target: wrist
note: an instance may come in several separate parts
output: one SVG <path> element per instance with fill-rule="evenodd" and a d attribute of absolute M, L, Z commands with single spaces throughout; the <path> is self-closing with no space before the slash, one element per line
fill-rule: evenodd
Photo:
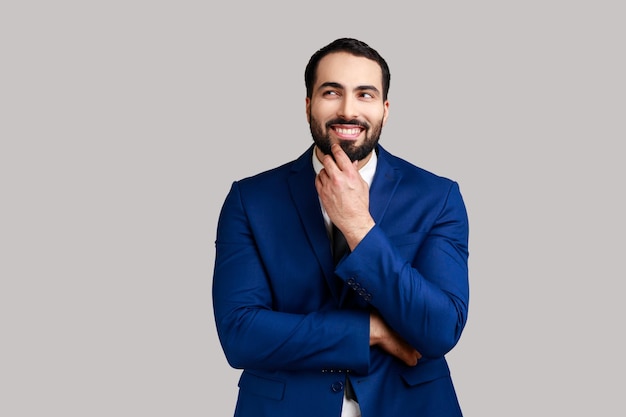
<path fill-rule="evenodd" d="M 358 226 L 351 228 L 349 232 L 344 234 L 347 242 L 350 248 L 350 250 L 354 250 L 358 245 L 365 237 L 371 230 L 375 225 L 375 223 L 373 219 L 370 218 L 363 223 Z"/>

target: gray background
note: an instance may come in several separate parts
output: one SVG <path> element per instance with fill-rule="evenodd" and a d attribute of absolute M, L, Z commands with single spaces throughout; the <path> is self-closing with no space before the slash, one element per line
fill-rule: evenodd
<path fill-rule="evenodd" d="M 621 291 L 624 275 L 624 163 L 626 74 L 624 8 L 619 1 L 299 2 L 246 2 L 156 1 L 4 1 L 0 7 L 0 194 L 0 332 L 0 416 L 232 416 L 239 372 L 228 367 L 215 334 L 210 295 L 217 213 L 232 181 L 296 158 L 311 142 L 304 111 L 303 69 L 313 51 L 340 36 L 359 37 L 381 52 L 391 66 L 390 117 L 380 141 L 387 149 L 424 168 L 459 181 L 471 221 L 471 304 L 467 330 L 448 359 L 466 417 L 548 415 L 623 416 L 624 329 Z"/>

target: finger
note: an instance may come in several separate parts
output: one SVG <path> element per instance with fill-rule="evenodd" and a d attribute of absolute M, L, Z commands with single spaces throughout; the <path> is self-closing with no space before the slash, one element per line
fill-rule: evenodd
<path fill-rule="evenodd" d="M 344 151 L 339 144 L 333 144 L 331 148 L 335 161 L 340 170 L 345 171 L 353 168 L 352 162 Z"/>
<path fill-rule="evenodd" d="M 396 338 L 395 342 L 397 343 L 396 350 L 396 356 L 409 366 L 415 366 L 418 362 L 421 357 L 421 354 L 404 340 L 400 338 L 400 336 L 396 334 L 395 336 Z"/>
<path fill-rule="evenodd" d="M 329 177 L 334 174 L 340 170 L 337 165 L 335 161 L 331 155 L 324 155 L 324 156 L 321 161 L 321 162 L 323 166 L 327 176 Z"/>
<path fill-rule="evenodd" d="M 415 355 L 414 356 L 414 351 L 406 346 L 401 345 L 397 345 L 391 353 L 397 358 L 407 365 L 409 366 L 413 366 L 417 364 L 417 359 Z"/>
<path fill-rule="evenodd" d="M 315 185 L 318 192 L 319 193 L 322 188 L 325 180 L 326 179 L 322 177 L 328 176 L 327 175 L 324 169 L 322 169 L 315 178 Z"/>
<path fill-rule="evenodd" d="M 417 351 L 412 348 L 408 346 L 407 346 L 403 353 L 404 353 L 404 357 L 403 361 L 410 366 L 416 366 L 421 356 Z"/>

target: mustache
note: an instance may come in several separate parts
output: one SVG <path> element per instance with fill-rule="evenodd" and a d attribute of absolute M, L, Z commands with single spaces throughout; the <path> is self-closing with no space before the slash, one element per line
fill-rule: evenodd
<path fill-rule="evenodd" d="M 370 125 L 368 123 L 355 119 L 346 120 L 346 119 L 337 118 L 331 120 L 326 123 L 326 127 L 327 129 L 331 127 L 333 125 L 343 125 L 341 124 L 350 125 L 354 125 L 362 127 L 366 129 L 370 129 Z"/>

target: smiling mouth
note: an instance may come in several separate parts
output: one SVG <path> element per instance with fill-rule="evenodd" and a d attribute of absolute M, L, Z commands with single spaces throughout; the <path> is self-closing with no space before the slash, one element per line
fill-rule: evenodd
<path fill-rule="evenodd" d="M 351 125 L 352 126 L 340 125 L 333 125 L 332 130 L 342 139 L 356 139 L 361 133 L 364 129 L 364 127 Z"/>

